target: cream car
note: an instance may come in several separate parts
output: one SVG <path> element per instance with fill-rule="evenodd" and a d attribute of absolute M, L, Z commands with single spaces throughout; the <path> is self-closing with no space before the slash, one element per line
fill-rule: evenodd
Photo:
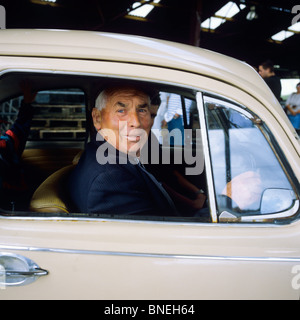
<path fill-rule="evenodd" d="M 216 53 L 184 45 L 140 37 L 103 33 L 51 30 L 0 30 L 0 92 L 2 132 L 13 123 L 20 101 L 19 82 L 27 78 L 39 92 L 34 105 L 36 111 L 29 140 L 22 157 L 23 168 L 29 189 L 21 194 L 12 192 L 0 201 L 0 299 L 260 299 L 300 299 L 300 198 L 300 148 L 299 139 L 278 102 L 259 75 L 248 65 Z M 131 82 L 150 86 L 161 92 L 162 101 L 153 130 L 164 149 L 172 154 L 183 154 L 182 161 L 169 160 L 185 178 L 208 197 L 203 209 L 197 212 L 187 207 L 178 207 L 178 216 L 114 216 L 101 213 L 94 215 L 70 210 L 64 199 L 67 192 L 64 183 L 80 157 L 90 130 L 90 112 L 93 107 L 95 89 L 114 81 Z M 176 95 L 180 102 L 185 143 L 164 144 L 161 123 L 169 111 L 167 104 L 171 95 Z"/>

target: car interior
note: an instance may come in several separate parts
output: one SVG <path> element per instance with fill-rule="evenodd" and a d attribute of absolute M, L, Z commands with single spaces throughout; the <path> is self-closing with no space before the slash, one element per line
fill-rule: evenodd
<path fill-rule="evenodd" d="M 27 191 L 3 190 L 0 205 L 2 216 L 31 216 L 35 217 L 62 216 L 86 217 L 91 215 L 76 211 L 68 196 L 66 184 L 69 175 L 77 164 L 93 129 L 91 113 L 97 93 L 105 86 L 109 84 L 120 83 L 120 79 L 113 79 L 103 76 L 80 75 L 51 72 L 11 72 L 0 76 L 0 104 L 1 134 L 5 133 L 12 125 L 16 118 L 22 97 L 21 82 L 25 80 L 31 83 L 33 91 L 38 92 L 33 106 L 35 111 L 31 127 L 30 135 L 23 153 L 21 163 L 27 187 Z M 146 83 L 149 88 L 158 92 L 174 93 L 181 96 L 185 129 L 191 129 L 191 143 L 194 154 L 197 144 L 196 130 L 200 128 L 199 123 L 199 118 L 193 90 L 154 83 Z M 183 154 L 184 150 L 182 145 L 169 145 L 171 164 L 181 175 L 206 193 L 207 185 L 204 172 L 200 171 L 198 175 L 186 176 L 186 168 L 195 165 L 188 163 L 177 164 L 174 158 L 175 151 Z M 209 214 L 195 218 L 193 212 L 179 206 L 179 217 L 173 217 L 177 220 L 196 219 L 203 221 L 210 221 Z M 191 101 L 191 106 L 188 112 L 185 108 L 184 99 Z M 112 218 L 104 213 L 100 213 L 92 217 L 107 218 Z M 135 84 L 141 83 L 133 80 L 122 80 L 122 83 Z M 155 219 L 173 219 L 164 217 L 162 212 L 162 217 L 155 217 Z M 133 216 L 127 219 L 135 219 Z"/>

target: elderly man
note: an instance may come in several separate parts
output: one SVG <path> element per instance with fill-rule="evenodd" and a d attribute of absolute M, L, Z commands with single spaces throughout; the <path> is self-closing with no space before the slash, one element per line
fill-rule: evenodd
<path fill-rule="evenodd" d="M 134 87 L 124 87 L 111 87 L 102 91 L 96 100 L 96 106 L 92 111 L 93 124 L 98 134 L 92 138 L 78 164 L 71 176 L 69 182 L 70 195 L 79 212 L 101 214 L 134 215 L 174 215 L 176 210 L 172 201 L 168 194 L 151 174 L 147 172 L 139 160 L 140 151 L 146 142 L 150 133 L 152 122 L 150 110 L 150 96 L 142 90 Z"/>

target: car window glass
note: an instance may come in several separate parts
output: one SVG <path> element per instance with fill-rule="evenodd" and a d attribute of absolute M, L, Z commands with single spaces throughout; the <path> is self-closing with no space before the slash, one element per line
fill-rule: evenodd
<path fill-rule="evenodd" d="M 34 115 L 28 140 L 31 141 L 52 141 L 56 140 L 65 141 L 67 140 L 76 141 L 84 140 L 86 133 L 85 95 L 80 89 L 62 89 L 56 90 L 42 91 L 37 94 L 34 104 Z M 23 97 L 21 96 L 4 102 L 0 105 L 1 121 L 1 132 L 5 132 L 9 129 L 16 119 Z"/>
<path fill-rule="evenodd" d="M 4 165 L 0 166 L 0 184 L 1 188 L 0 203 L 1 208 L 10 211 L 15 212 L 20 211 L 24 212 L 28 211 L 30 200 L 35 190 L 49 177 L 57 171 L 66 166 L 70 165 L 75 156 L 81 151 L 86 135 L 86 122 L 85 99 L 84 92 L 78 89 L 61 89 L 57 90 L 50 90 L 38 92 L 32 105 L 33 109 L 33 117 L 30 123 L 30 130 L 24 150 L 20 147 L 22 151 L 21 155 L 17 154 L 11 150 L 14 147 L 16 151 L 19 147 L 19 137 L 23 136 L 23 125 L 16 124 L 16 120 L 23 100 L 23 96 L 10 99 L 0 104 L 1 126 L 1 140 L 3 149 L 1 154 Z M 14 139 L 14 146 L 7 134 L 13 126 L 18 133 L 18 137 Z"/>
<path fill-rule="evenodd" d="M 279 160 L 263 133 L 262 123 L 255 118 L 250 112 L 234 104 L 211 97 L 205 95 L 204 99 L 208 130 L 209 143 L 211 156 L 213 176 L 218 209 L 219 214 L 226 212 L 232 213 L 237 216 L 258 215 L 268 215 L 290 210 L 295 204 L 296 196 Z"/>

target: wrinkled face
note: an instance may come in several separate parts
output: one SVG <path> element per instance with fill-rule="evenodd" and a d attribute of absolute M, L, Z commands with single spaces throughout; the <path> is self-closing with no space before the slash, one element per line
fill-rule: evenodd
<path fill-rule="evenodd" d="M 152 126 L 152 121 L 150 111 L 150 97 L 144 93 L 133 88 L 127 89 L 123 88 L 123 89 L 116 90 L 107 97 L 106 107 L 101 110 L 94 108 L 92 113 L 94 125 L 96 129 L 108 142 L 121 152 L 128 154 L 135 154 L 139 156 L 140 149 L 143 147 L 147 140 Z"/>
<path fill-rule="evenodd" d="M 259 74 L 260 74 L 262 78 L 266 79 L 266 78 L 270 77 L 271 71 L 270 73 L 270 69 L 264 69 L 263 66 L 259 66 Z"/>

